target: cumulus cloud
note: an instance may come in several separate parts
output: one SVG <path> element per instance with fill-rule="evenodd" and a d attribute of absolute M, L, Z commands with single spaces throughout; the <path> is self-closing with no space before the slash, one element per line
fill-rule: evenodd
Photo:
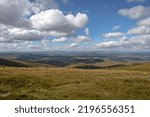
<path fill-rule="evenodd" d="M 47 9 L 48 6 L 51 8 L 53 7 L 48 5 L 48 4 L 50 4 L 54 6 L 56 5 L 57 7 L 57 3 L 53 0 L 44 0 L 46 1 L 40 0 L 36 0 L 33 2 L 31 2 L 27 0 L 15 0 L 11 1 L 7 0 L 1 0 L 0 3 L 0 15 L 4 17 L 0 17 L 0 43 L 8 43 L 18 41 L 16 40 L 23 41 L 31 41 L 40 40 L 49 36 L 61 37 L 62 38 L 54 39 L 53 42 L 63 42 L 67 41 L 67 37 L 65 36 L 75 36 L 77 30 L 83 29 L 86 25 L 88 21 L 88 18 L 86 14 L 81 13 L 77 13 L 77 15 L 74 15 L 70 14 L 66 15 L 61 11 L 57 9 L 53 9 L 45 10 L 43 9 Z M 39 7 L 40 3 L 42 6 Z"/>
<path fill-rule="evenodd" d="M 146 26 L 140 26 L 135 28 L 129 29 L 128 34 L 132 34 L 143 35 L 150 34 L 150 27 Z"/>
<path fill-rule="evenodd" d="M 75 32 L 65 32 L 51 31 L 44 31 L 45 34 L 49 36 L 60 37 L 72 36 L 76 35 Z"/>
<path fill-rule="evenodd" d="M 97 43 L 97 47 L 101 48 L 102 49 L 120 49 L 124 50 L 125 49 L 129 50 L 129 49 L 133 50 L 138 49 L 140 50 L 145 49 L 150 49 L 150 22 L 150 17 L 149 19 L 150 13 L 150 7 L 145 7 L 140 5 L 132 8 L 127 9 L 123 9 L 119 10 L 119 14 L 123 16 L 130 17 L 128 18 L 133 19 L 140 20 L 136 23 L 137 25 L 135 27 L 128 30 L 127 33 L 116 32 L 111 33 L 107 33 L 103 34 L 103 37 L 108 38 L 114 38 L 117 40 L 113 41 L 108 41 L 102 42 L 98 44 Z M 115 28 L 114 26 L 112 30 L 119 28 L 119 27 L 116 26 Z M 132 2 L 134 1 L 129 1 Z M 132 36 L 134 37 L 131 37 Z"/>
<path fill-rule="evenodd" d="M 30 27 L 30 23 L 27 18 L 24 17 L 31 14 L 29 13 L 31 13 L 29 9 L 30 9 L 29 6 L 30 8 L 30 4 L 28 0 L 1 0 L 0 3 L 0 23 L 3 24 L 12 26 L 23 27 Z"/>
<path fill-rule="evenodd" d="M 57 9 L 52 9 L 44 11 L 43 11 L 38 14 L 31 16 L 30 20 L 31 20 L 33 27 L 34 28 L 40 30 L 49 32 L 50 35 L 52 33 L 50 32 L 55 32 L 58 34 L 55 36 L 59 36 L 59 32 L 61 37 L 63 33 L 64 37 L 66 34 L 66 36 L 75 32 L 75 30 L 79 29 L 84 28 L 88 21 L 88 18 L 86 14 L 83 14 L 79 13 L 75 16 L 71 15 L 73 14 L 65 15 L 64 16 L 63 12 Z"/>
<path fill-rule="evenodd" d="M 18 47 L 19 46 L 15 43 L 10 43 L 4 44 L 6 43 L 0 43 L 0 51 L 4 51 L 2 50 L 6 51 L 5 49 L 7 48 L 7 52 L 8 51 L 16 50 Z"/>
<path fill-rule="evenodd" d="M 70 46 L 71 48 L 75 48 L 79 47 L 79 43 L 74 43 L 70 44 Z"/>
<path fill-rule="evenodd" d="M 119 32 L 110 32 L 108 33 L 104 33 L 102 36 L 105 38 L 111 39 L 115 38 L 119 38 L 125 35 L 123 34 L 125 33 Z"/>
<path fill-rule="evenodd" d="M 4 25 L 0 24 L 0 37 L 4 39 L 9 39 L 7 38 L 8 32 L 8 28 L 7 30 L 8 27 Z"/>
<path fill-rule="evenodd" d="M 89 37 L 85 36 L 79 36 L 75 38 L 74 41 L 75 42 L 87 42 L 91 40 Z"/>
<path fill-rule="evenodd" d="M 147 49 L 150 49 L 150 46 L 149 47 L 150 41 L 150 35 L 141 35 L 139 36 L 132 37 L 128 39 L 129 38 L 124 38 L 120 39 L 117 41 L 112 41 L 104 42 L 97 44 L 97 48 L 98 47 L 102 49 L 114 49 L 112 48 L 117 49 L 117 48 L 121 49 L 126 49 L 124 48 L 130 49 L 134 49 L 136 47 L 137 50 L 139 48 L 140 49 L 142 48 L 143 50 L 146 46 Z M 148 46 L 149 48 L 147 48 Z"/>
<path fill-rule="evenodd" d="M 30 41 L 34 40 L 38 40 L 43 38 L 43 34 L 39 31 L 35 30 L 29 30 L 18 28 L 14 28 L 12 29 L 8 29 L 9 38 L 11 39 L 20 40 L 32 40 Z"/>
<path fill-rule="evenodd" d="M 128 0 L 126 1 L 130 3 L 134 2 L 141 3 L 145 2 L 145 0 Z"/>
<path fill-rule="evenodd" d="M 0 43 L 9 43 L 13 42 L 13 40 L 2 38 L 4 37 L 0 37 Z"/>
<path fill-rule="evenodd" d="M 121 9 L 119 10 L 119 14 L 123 16 L 128 17 L 132 19 L 137 19 L 144 18 L 150 16 L 150 12 L 148 11 L 150 11 L 150 7 L 145 7 L 141 5 L 137 6 L 136 6 L 132 8 L 127 9 L 129 8 Z"/>
<path fill-rule="evenodd" d="M 11 27 L 3 25 L 0 25 L 0 43 L 8 43 L 6 44 L 11 43 L 15 43 L 19 41 L 23 42 L 27 40 L 30 41 L 34 41 L 43 39 L 43 38 L 45 35 L 41 32 L 37 30 L 32 29 L 16 28 Z"/>
<path fill-rule="evenodd" d="M 62 38 L 54 39 L 53 38 L 52 42 L 67 42 L 69 40 L 65 37 L 60 37 Z"/>
<path fill-rule="evenodd" d="M 28 7 L 29 5 L 30 12 L 33 14 L 37 14 L 41 12 L 42 11 L 44 11 L 48 9 L 59 9 L 59 6 L 58 1 L 54 0 L 27 0 L 25 1 L 30 1 Z"/>
<path fill-rule="evenodd" d="M 142 20 L 137 23 L 139 25 L 150 26 L 150 17 L 147 18 Z"/>
<path fill-rule="evenodd" d="M 42 10 L 50 9 L 51 8 L 56 8 L 54 9 L 59 8 L 59 6 L 57 2 L 55 1 L 57 0 L 35 0 L 35 4 L 34 2 L 35 6 L 38 5 L 36 6 Z"/>
<path fill-rule="evenodd" d="M 80 12 L 75 15 L 72 14 L 74 13 L 65 14 L 60 10 L 58 10 L 59 6 L 58 1 L 54 0 L 0 0 L 0 45 L 1 45 L 0 49 L 3 48 L 7 48 L 6 45 L 7 45 L 13 48 L 25 50 L 25 48 L 31 49 L 48 48 L 50 42 L 65 42 L 69 39 L 71 40 L 72 38 L 76 36 L 78 40 L 77 41 L 83 42 L 88 40 L 88 37 L 84 36 L 85 37 L 79 36 L 78 35 L 78 30 L 84 30 L 85 27 L 88 22 L 88 16 L 85 14 Z M 77 42 L 73 44 L 69 46 L 70 49 L 70 46 L 74 48 L 78 46 Z M 64 0 L 60 2 L 63 2 L 64 4 L 68 4 L 69 0 Z M 52 36 L 56 39 L 51 40 L 47 39 L 48 36 L 52 37 Z M 87 27 L 86 32 L 87 36 L 89 32 L 88 28 Z M 29 42 L 33 42 L 34 43 L 29 43 Z M 35 42 L 38 41 L 38 43 Z"/>
<path fill-rule="evenodd" d="M 97 44 L 98 47 L 101 48 L 105 48 L 103 49 L 107 48 L 110 48 L 119 46 L 123 45 L 119 42 L 111 41 L 107 42 L 105 42 Z"/>

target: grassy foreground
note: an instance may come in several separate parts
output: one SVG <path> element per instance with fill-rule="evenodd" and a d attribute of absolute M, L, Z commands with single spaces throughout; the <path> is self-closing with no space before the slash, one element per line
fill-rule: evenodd
<path fill-rule="evenodd" d="M 5 68 L 7 69 L 0 68 L 0 99 L 66 99 L 64 100 L 73 99 L 98 99 L 96 100 L 103 99 L 150 99 L 150 73 L 149 69 L 147 70 L 143 70 L 144 68 L 143 66 L 141 66 L 142 70 L 139 69 L 140 67 L 138 66 L 136 71 L 136 66 L 129 66 L 129 68 L 120 68 L 110 70 L 104 69 L 91 70 L 87 70 L 60 68 L 59 69 L 53 68 L 50 69 L 40 68 L 38 70 L 35 68 L 26 69 L 21 68 L 15 69 L 17 68 Z M 148 69 L 146 65 L 144 69 Z"/>

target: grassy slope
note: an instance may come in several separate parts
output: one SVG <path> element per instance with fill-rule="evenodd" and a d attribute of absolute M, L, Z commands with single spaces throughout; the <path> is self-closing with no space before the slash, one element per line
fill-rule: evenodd
<path fill-rule="evenodd" d="M 24 62 L 11 59 L 4 59 L 0 58 L 0 66 L 10 66 L 17 67 L 15 66 L 20 67 L 24 67 L 29 66 Z"/>
<path fill-rule="evenodd" d="M 91 68 L 93 67 L 93 70 L 95 66 L 95 70 L 97 66 L 97 69 L 101 69 L 101 68 L 105 69 L 103 68 L 108 69 L 109 66 L 113 68 L 114 67 L 116 67 L 123 66 L 123 67 L 127 65 L 131 65 L 134 63 L 132 62 L 122 62 L 110 61 L 106 61 L 108 62 L 104 62 L 90 63 L 92 64 L 88 63 L 90 64 L 84 63 L 72 64 L 68 66 L 72 68 L 77 68 L 86 69 L 86 65 L 88 70 L 88 67 Z"/>
<path fill-rule="evenodd" d="M 129 71 L 132 70 L 137 71 L 141 71 L 142 72 L 143 71 L 148 72 L 149 71 L 150 73 L 150 63 L 146 62 L 142 62 L 144 63 L 133 64 L 132 66 L 132 64 L 127 66 L 114 68 L 116 69 L 129 70 Z"/>
<path fill-rule="evenodd" d="M 45 66 L 54 67 L 54 66 L 42 63 L 39 63 L 35 61 L 36 62 L 32 61 L 33 62 L 29 61 L 22 61 L 14 59 L 8 59 L 0 58 L 0 66 L 14 67 L 25 67 L 29 66 L 32 67 L 41 66 Z"/>
<path fill-rule="evenodd" d="M 0 67 L 0 99 L 150 99 L 150 67 L 148 63 L 146 65 L 145 63 L 140 65 L 132 65 L 123 67 L 119 67 L 112 70 L 102 70 L 104 69 L 96 70 L 92 70 L 66 69 L 68 68 L 60 69 L 55 69 L 55 68 L 47 70 L 43 68 L 39 68 L 39 70 L 33 68 L 29 70 L 20 68 L 16 70 L 16 69 L 12 68 L 8 68 L 4 70 Z"/>

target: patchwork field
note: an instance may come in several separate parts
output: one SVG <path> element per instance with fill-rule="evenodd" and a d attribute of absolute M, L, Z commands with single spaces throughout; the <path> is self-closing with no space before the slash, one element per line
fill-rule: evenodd
<path fill-rule="evenodd" d="M 112 70 L 106 69 L 87 69 L 63 68 L 48 68 L 44 67 L 34 68 L 18 68 L 6 67 L 5 70 L 2 66 L 0 69 L 0 99 L 51 99 L 61 100 L 78 99 L 94 99 L 98 100 L 105 99 L 143 99 L 150 99 L 150 63 L 142 63 L 138 64 L 114 67 Z"/>

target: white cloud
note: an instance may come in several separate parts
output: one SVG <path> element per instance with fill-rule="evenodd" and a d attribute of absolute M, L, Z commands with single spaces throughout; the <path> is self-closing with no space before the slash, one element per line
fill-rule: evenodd
<path fill-rule="evenodd" d="M 113 31 L 121 28 L 121 26 L 119 25 L 115 26 L 112 28 Z"/>
<path fill-rule="evenodd" d="M 147 18 L 142 20 L 137 23 L 139 25 L 150 26 L 150 17 Z"/>
<path fill-rule="evenodd" d="M 42 43 L 44 47 L 48 47 L 50 42 L 50 40 L 46 39 L 44 39 L 40 42 Z"/>
<path fill-rule="evenodd" d="M 41 10 L 45 10 L 49 8 L 58 8 L 58 5 L 56 1 L 54 0 L 36 0 L 33 2 L 28 1 L 30 0 L 0 0 L 0 23 L 7 25 L 18 27 L 30 27 L 31 25 L 31 24 L 27 17 L 28 17 L 33 13 L 37 13 L 43 11 Z"/>
<path fill-rule="evenodd" d="M 28 3 L 30 3 L 30 11 L 33 13 L 37 14 L 41 12 L 42 11 L 49 9 L 59 9 L 59 6 L 58 1 L 54 0 L 32 0 L 34 1 Z"/>
<path fill-rule="evenodd" d="M 8 38 L 16 40 L 29 40 L 33 41 L 34 40 L 38 40 L 43 38 L 43 34 L 40 32 L 36 30 L 29 30 L 18 28 L 11 28 L 13 29 L 8 29 Z"/>
<path fill-rule="evenodd" d="M 65 16 L 62 11 L 61 11 L 57 9 L 51 9 L 49 10 L 43 11 L 38 14 L 31 16 L 30 20 L 31 20 L 33 27 L 40 30 L 49 32 L 50 35 L 51 33 L 52 32 L 56 32 L 57 34 L 56 36 L 63 34 L 62 33 L 66 36 L 71 34 L 75 32 L 75 30 L 79 29 L 84 28 L 88 21 L 88 18 L 86 14 L 83 14 L 79 13 L 75 16 L 74 16 L 71 14 Z"/>
<path fill-rule="evenodd" d="M 127 2 L 132 3 L 130 2 L 135 2 L 142 3 L 146 1 L 144 0 L 127 0 Z"/>
<path fill-rule="evenodd" d="M 77 36 L 78 40 L 76 41 L 84 42 L 88 40 L 89 38 L 85 36 L 78 36 L 78 30 L 84 30 L 84 28 L 88 22 L 88 17 L 86 14 L 82 13 L 78 13 L 74 16 L 73 13 L 65 14 L 60 10 L 58 10 L 59 6 L 58 1 L 54 0 L 4 0 L 0 0 L 0 46 L 1 52 L 4 48 L 6 51 L 7 48 L 17 50 L 34 50 L 38 49 L 40 50 L 45 49 L 49 49 L 50 47 L 50 42 L 64 42 L 68 40 L 68 38 L 73 39 L 71 38 Z M 76 43 L 72 43 L 68 48 L 73 47 L 71 48 L 75 48 L 80 44 Z M 55 36 L 56 39 L 52 40 L 45 39 L 49 36 Z M 63 2 L 64 4 L 68 4 L 69 0 L 64 0 L 60 2 Z M 86 34 L 88 34 L 90 30 L 86 29 Z M 61 38 L 56 38 L 56 37 L 60 37 Z M 53 49 L 56 47 L 52 47 Z"/>
<path fill-rule="evenodd" d="M 60 37 L 62 38 L 54 39 L 53 38 L 52 42 L 67 42 L 69 40 L 65 37 Z"/>
<path fill-rule="evenodd" d="M 131 49 L 134 50 L 135 48 L 138 49 L 138 48 L 141 49 L 145 49 L 143 48 L 148 49 L 150 49 L 150 45 L 149 47 L 150 41 L 150 35 L 142 35 L 138 36 L 132 37 L 128 39 L 129 38 L 124 38 L 120 39 L 117 41 L 112 41 L 104 42 L 97 44 L 97 48 L 98 47 L 102 49 L 129 49 L 127 50 Z"/>
<path fill-rule="evenodd" d="M 0 51 L 4 51 L 2 50 L 6 51 L 6 47 L 8 52 L 9 51 L 16 50 L 18 47 L 19 46 L 15 43 L 10 43 L 4 44 L 6 43 L 0 43 Z"/>
<path fill-rule="evenodd" d="M 54 31 L 59 29 L 59 28 L 64 26 L 65 24 L 65 18 L 62 12 L 63 11 L 60 11 L 56 9 L 53 9 L 49 10 L 43 11 L 38 14 L 31 16 L 31 17 L 30 19 L 33 25 L 33 27 L 37 29 L 49 31 L 50 30 Z"/>
<path fill-rule="evenodd" d="M 87 28 L 84 30 L 86 35 L 88 36 L 90 32 L 89 28 Z"/>
<path fill-rule="evenodd" d="M 50 8 L 54 9 L 59 8 L 59 6 L 57 2 L 55 1 L 57 0 L 35 0 L 35 7 L 37 4 L 37 8 L 38 7 L 42 10 L 50 9 Z"/>
<path fill-rule="evenodd" d="M 2 38 L 4 37 L 0 37 L 0 43 L 9 43 L 13 42 L 13 40 Z"/>
<path fill-rule="evenodd" d="M 144 18 L 150 16 L 150 12 L 148 11 L 150 11 L 150 7 L 145 7 L 141 5 L 137 6 L 136 6 L 132 8 L 127 9 L 129 8 L 121 9 L 120 8 L 119 13 L 120 15 L 128 17 L 132 19 L 137 19 Z"/>
<path fill-rule="evenodd" d="M 9 43 L 17 41 L 23 41 L 23 42 L 27 40 L 30 41 L 39 40 L 47 37 L 48 36 L 52 36 L 61 37 L 61 38 L 57 40 L 56 39 L 53 41 L 66 41 L 65 36 L 73 36 L 77 35 L 76 31 L 81 29 L 84 28 L 88 21 L 88 18 L 86 14 L 78 13 L 75 16 L 71 14 L 67 15 L 64 15 L 63 12 L 57 9 L 51 9 L 43 11 L 40 11 L 47 7 L 46 6 L 46 1 L 48 5 L 54 3 L 55 5 L 55 1 L 53 0 L 48 1 L 48 0 L 45 1 L 41 0 L 34 0 L 37 2 L 30 2 L 27 0 L 15 0 L 11 1 L 7 0 L 1 0 L 0 3 L 0 15 L 4 17 L 0 17 L 0 43 Z M 33 13 L 36 8 L 37 15 Z M 44 8 L 39 7 L 40 3 L 43 7 Z"/>
<path fill-rule="evenodd" d="M 119 42 L 111 41 L 107 41 L 109 42 L 105 42 L 97 44 L 98 47 L 101 48 L 111 48 L 119 46 L 121 46 L 121 43 Z"/>
<path fill-rule="evenodd" d="M 72 48 L 76 48 L 79 47 L 79 44 L 77 43 L 74 43 L 70 44 L 71 49 Z"/>
<path fill-rule="evenodd" d="M 7 41 L 8 39 L 7 37 L 8 33 L 8 28 L 7 30 L 8 27 L 4 25 L 0 24 L 0 34 L 1 40 L 6 39 Z M 4 39 L 2 39 L 2 38 L 3 38 Z"/>
<path fill-rule="evenodd" d="M 39 45 L 31 44 L 27 46 L 27 49 L 32 50 L 41 49 L 41 47 Z"/>
<path fill-rule="evenodd" d="M 150 34 L 150 27 L 146 26 L 140 26 L 135 28 L 129 29 L 128 34 L 134 34 L 141 35 Z"/>
<path fill-rule="evenodd" d="M 123 34 L 125 33 L 119 32 L 108 32 L 110 33 L 106 33 L 102 35 L 104 38 L 112 39 L 115 38 L 119 38 L 125 35 Z"/>
<path fill-rule="evenodd" d="M 149 21 L 150 23 L 150 18 L 146 18 L 142 20 L 137 23 L 138 25 L 139 26 L 128 30 L 127 34 L 133 34 L 136 36 L 129 38 L 128 39 L 125 35 L 125 33 L 119 32 L 112 32 L 103 34 L 103 37 L 111 39 L 116 38 L 114 39 L 119 39 L 116 41 L 112 41 L 104 42 L 97 44 L 98 47 L 102 49 L 124 49 L 122 50 L 126 49 L 129 50 L 129 49 L 133 50 L 138 49 L 140 50 L 145 49 L 150 49 L 150 28 Z M 79 41 L 80 43 L 82 39 L 80 39 L 79 38 L 74 41 L 77 42 L 78 42 L 77 44 L 74 43 L 69 46 L 73 45 L 72 46 L 72 47 L 77 46 L 78 48 L 79 44 L 78 45 Z M 115 26 L 114 25 L 113 30 L 116 30 L 120 28 L 120 26 Z"/>
<path fill-rule="evenodd" d="M 72 40 L 77 43 L 83 42 L 87 42 L 91 40 L 91 38 L 86 36 L 78 36 L 76 37 L 63 37 L 51 40 L 53 41 L 51 42 L 66 42 L 70 40 L 68 39 Z"/>
<path fill-rule="evenodd" d="M 43 39 L 44 35 L 45 37 L 44 33 L 41 32 L 37 30 L 31 29 L 17 28 L 13 28 L 9 26 L 4 25 L 0 25 L 0 39 L 1 37 L 0 41 L 1 43 L 3 42 L 7 43 L 14 42 L 18 40 L 19 41 L 23 41 L 27 40 L 31 41 Z"/>
<path fill-rule="evenodd" d="M 68 36 L 72 36 L 76 35 L 75 32 L 65 32 L 51 31 L 47 31 L 49 32 L 44 31 L 46 35 L 57 37 L 63 37 Z"/>
<path fill-rule="evenodd" d="M 30 5 L 29 1 L 27 0 L 0 0 L 0 23 L 3 24 L 12 26 L 23 27 L 30 27 L 30 23 L 27 18 L 24 17 L 31 14 L 29 13 L 31 13 L 29 9 Z"/>
<path fill-rule="evenodd" d="M 78 38 L 77 36 L 75 40 L 74 38 L 74 42 L 87 42 L 91 40 L 89 37 L 85 36 L 78 36 Z"/>

